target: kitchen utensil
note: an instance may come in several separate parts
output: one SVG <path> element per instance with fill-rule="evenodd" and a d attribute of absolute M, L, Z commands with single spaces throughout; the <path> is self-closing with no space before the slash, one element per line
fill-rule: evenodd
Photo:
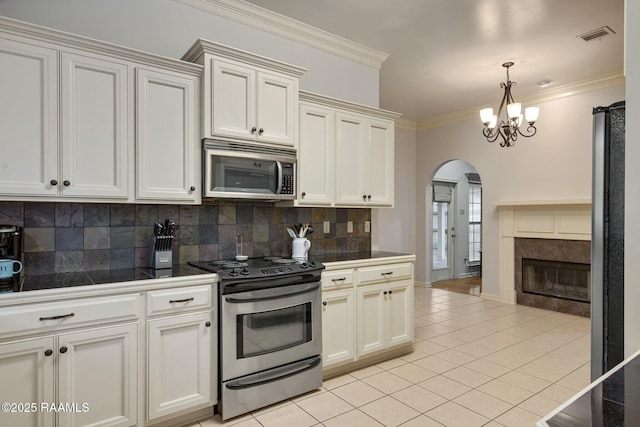
<path fill-rule="evenodd" d="M 235 257 L 237 261 L 244 261 L 248 259 L 248 256 L 247 256 L 243 254 L 242 245 L 242 235 L 238 234 L 236 237 L 236 257 Z"/>
<path fill-rule="evenodd" d="M 287 228 L 287 230 L 291 238 L 294 239 L 298 237 L 296 233 L 291 228 Z"/>
<path fill-rule="evenodd" d="M 173 237 L 175 230 L 175 221 L 166 218 L 163 223 L 158 221 L 154 223 L 153 234 L 151 238 L 149 258 L 149 267 L 155 269 L 163 269 L 172 267 L 172 253 L 171 249 Z"/>
<path fill-rule="evenodd" d="M 311 244 L 309 240 L 305 238 L 294 238 L 292 244 L 292 258 L 298 260 L 305 260 L 308 258 L 308 254 Z"/>

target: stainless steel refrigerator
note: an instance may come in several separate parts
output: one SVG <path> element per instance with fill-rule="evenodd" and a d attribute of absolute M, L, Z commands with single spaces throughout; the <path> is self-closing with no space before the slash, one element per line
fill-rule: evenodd
<path fill-rule="evenodd" d="M 625 112 L 625 102 L 621 101 L 606 107 L 597 107 L 593 109 L 593 135 L 592 218 L 591 263 L 591 376 L 592 380 L 599 377 L 624 359 L 624 238 Z"/>

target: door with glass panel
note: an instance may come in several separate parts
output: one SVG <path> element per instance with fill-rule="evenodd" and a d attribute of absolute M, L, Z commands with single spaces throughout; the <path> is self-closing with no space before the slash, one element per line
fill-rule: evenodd
<path fill-rule="evenodd" d="M 432 211 L 432 264 L 431 282 L 453 279 L 454 275 L 455 233 L 455 199 L 454 195 L 455 191 L 455 184 L 443 182 L 433 182 L 432 187 L 433 194 Z"/>

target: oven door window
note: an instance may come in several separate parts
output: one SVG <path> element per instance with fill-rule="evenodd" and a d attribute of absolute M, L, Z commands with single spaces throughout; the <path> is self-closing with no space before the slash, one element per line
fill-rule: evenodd
<path fill-rule="evenodd" d="M 276 352 L 312 341 L 312 306 L 311 301 L 297 306 L 262 312 L 237 315 L 237 358 L 241 359 Z"/>

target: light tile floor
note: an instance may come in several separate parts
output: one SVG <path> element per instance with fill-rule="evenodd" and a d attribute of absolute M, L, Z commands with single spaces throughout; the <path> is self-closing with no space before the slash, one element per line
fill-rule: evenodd
<path fill-rule="evenodd" d="M 506 304 L 440 289 L 415 287 L 415 345 L 412 353 L 324 381 L 321 389 L 222 423 L 219 414 L 192 426 L 280 427 L 329 426 L 431 426 L 470 427 L 531 426 L 589 383 L 590 319 L 523 306 Z"/>

